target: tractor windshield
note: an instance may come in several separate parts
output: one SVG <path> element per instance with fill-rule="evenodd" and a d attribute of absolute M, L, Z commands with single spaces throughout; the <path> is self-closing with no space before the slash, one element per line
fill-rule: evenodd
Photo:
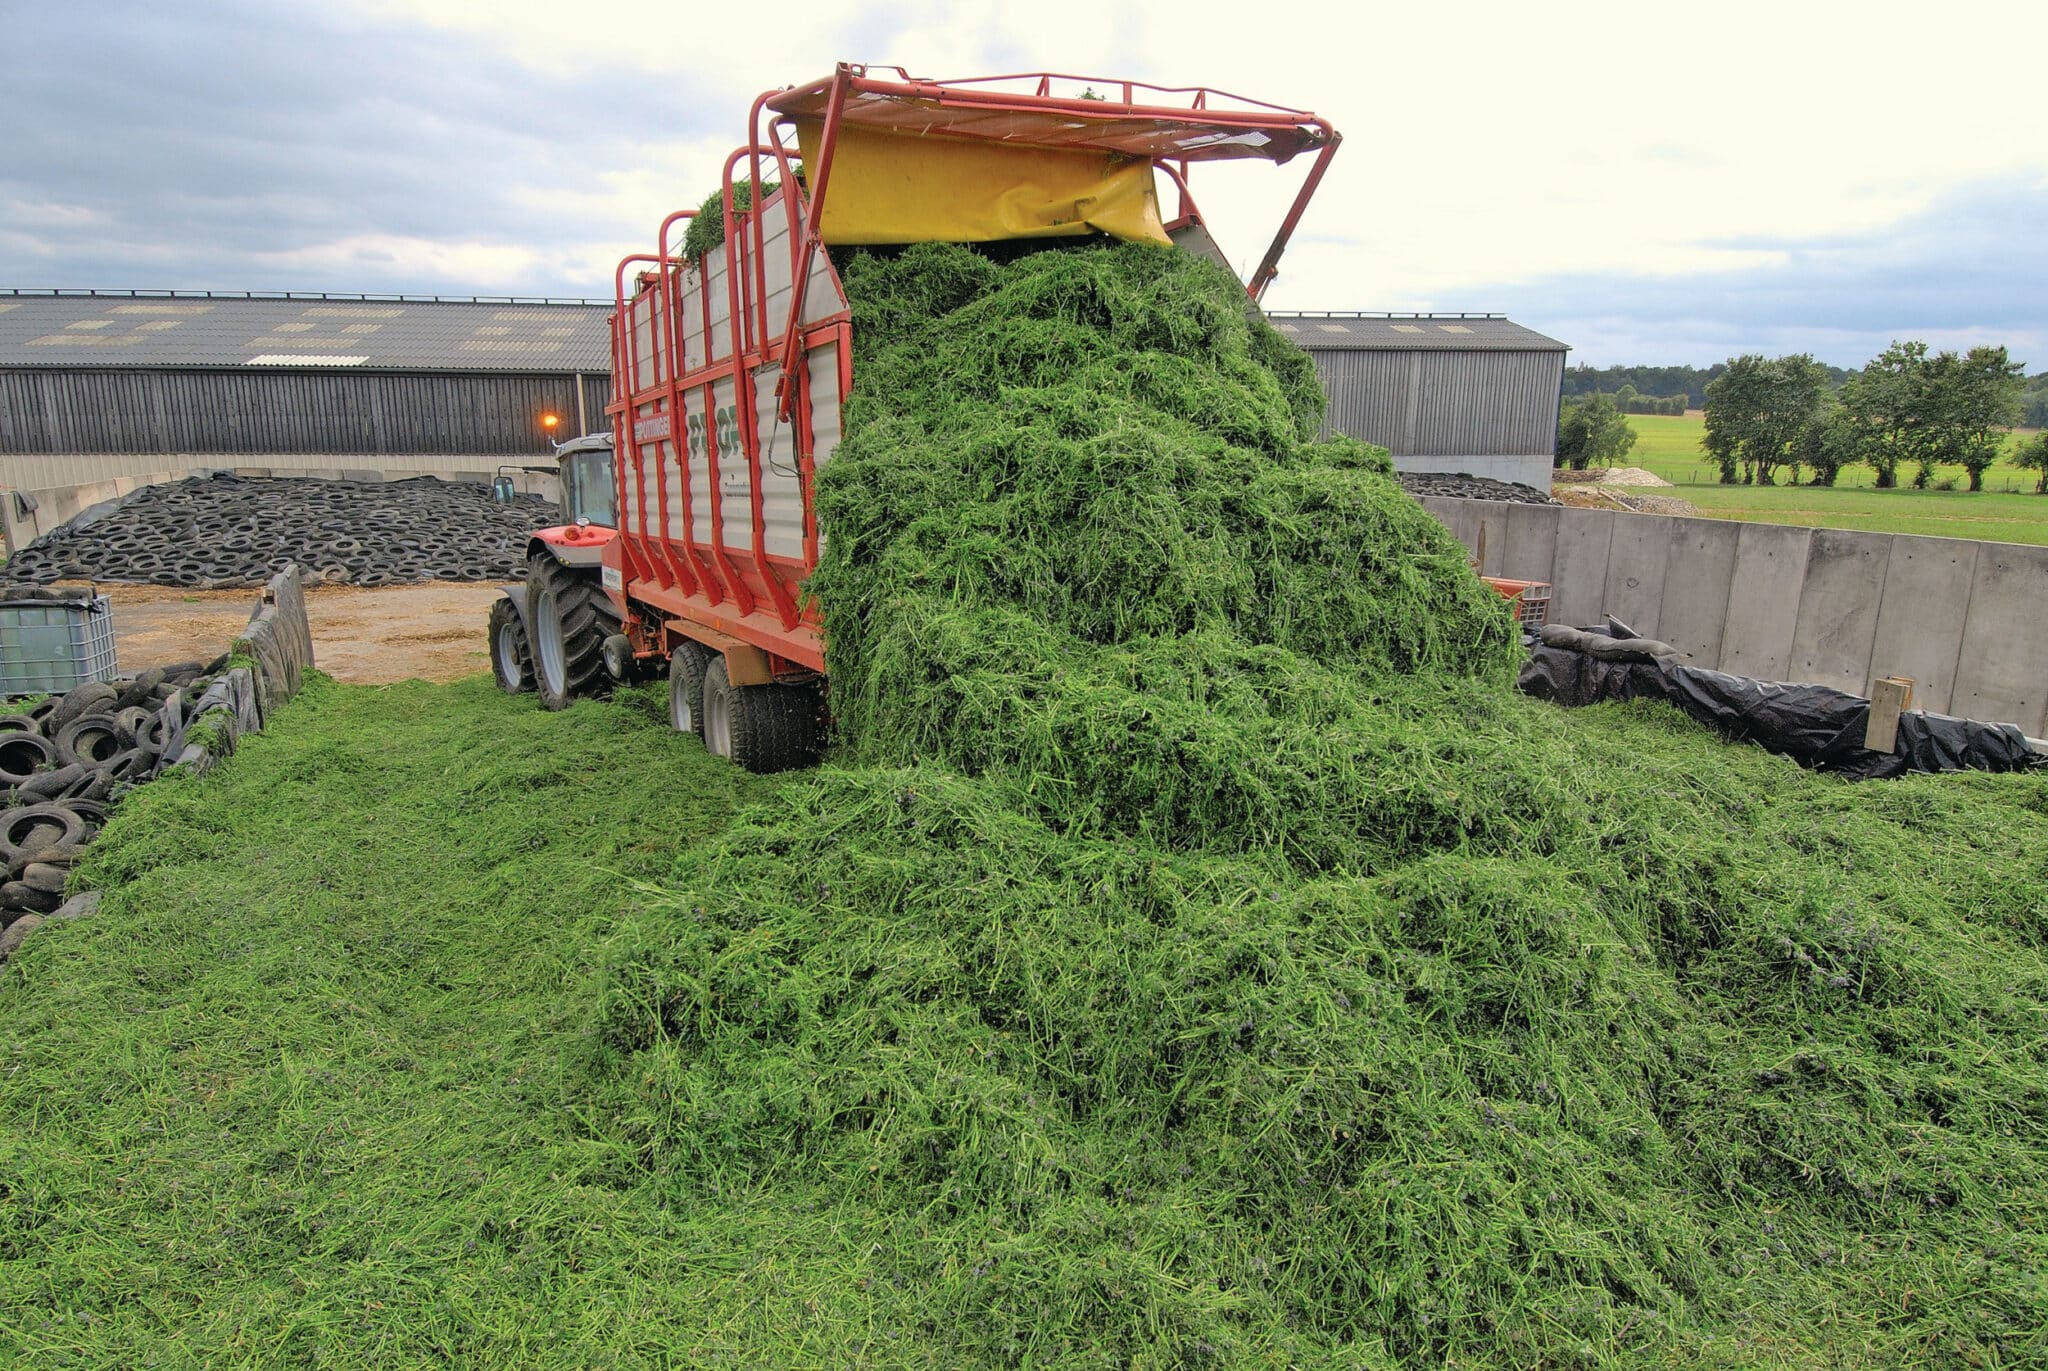
<path fill-rule="evenodd" d="M 587 519 L 590 525 L 609 528 L 617 526 L 610 450 L 578 452 L 565 458 L 562 464 L 562 497 L 565 522 L 572 523 Z"/>

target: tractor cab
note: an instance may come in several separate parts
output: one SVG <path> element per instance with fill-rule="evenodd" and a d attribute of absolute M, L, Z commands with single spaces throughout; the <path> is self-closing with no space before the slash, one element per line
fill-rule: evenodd
<path fill-rule="evenodd" d="M 564 524 L 610 529 L 617 528 L 616 493 L 613 475 L 613 434 L 606 432 L 582 436 L 559 445 L 556 450 L 559 465 L 560 493 Z"/>

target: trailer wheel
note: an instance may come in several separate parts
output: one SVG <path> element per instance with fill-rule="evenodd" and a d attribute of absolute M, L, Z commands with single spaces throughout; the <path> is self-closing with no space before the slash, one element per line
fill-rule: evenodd
<path fill-rule="evenodd" d="M 705 673 L 702 695 L 704 736 L 708 750 L 758 774 L 806 767 L 815 763 L 823 748 L 822 698 L 814 687 L 776 684 L 736 687 L 730 683 L 724 658 L 716 657 Z"/>
<path fill-rule="evenodd" d="M 494 676 L 500 688 L 510 695 L 518 695 L 532 690 L 534 684 L 530 646 L 525 626 L 515 606 L 509 598 L 500 597 L 491 608 L 488 627 Z"/>
<path fill-rule="evenodd" d="M 703 698 L 707 671 L 713 655 L 709 648 L 693 640 L 685 640 L 671 655 L 669 667 L 669 710 L 671 724 L 677 731 L 702 737 L 704 733 Z"/>
<path fill-rule="evenodd" d="M 582 574 L 541 553 L 529 562 L 529 615 L 533 674 L 542 705 L 549 710 L 563 710 L 577 697 L 601 693 L 606 683 L 602 660 L 602 641 L 616 630 L 610 604 L 595 577 Z"/>

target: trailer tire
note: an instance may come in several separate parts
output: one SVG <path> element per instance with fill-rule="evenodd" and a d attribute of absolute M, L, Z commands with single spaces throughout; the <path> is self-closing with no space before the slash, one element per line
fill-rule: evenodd
<path fill-rule="evenodd" d="M 502 595 L 494 604 L 490 612 L 488 625 L 493 673 L 499 687 L 509 695 L 517 695 L 534 690 L 534 676 L 531 647 L 525 624 L 513 602 Z"/>
<path fill-rule="evenodd" d="M 693 640 L 685 640 L 671 655 L 668 674 L 670 722 L 677 731 L 699 737 L 704 737 L 703 700 L 707 672 L 714 654 L 709 648 Z"/>
<path fill-rule="evenodd" d="M 596 577 L 579 573 L 545 554 L 536 554 L 529 563 L 529 631 L 534 680 L 544 708 L 561 711 L 578 697 L 602 693 L 608 683 L 602 664 L 603 640 L 617 629 L 611 605 Z"/>
<path fill-rule="evenodd" d="M 773 684 L 737 687 L 730 683 L 725 660 L 715 657 L 705 674 L 703 690 L 704 735 L 708 750 L 760 775 L 814 765 L 821 753 L 824 739 L 821 696 L 814 687 Z"/>

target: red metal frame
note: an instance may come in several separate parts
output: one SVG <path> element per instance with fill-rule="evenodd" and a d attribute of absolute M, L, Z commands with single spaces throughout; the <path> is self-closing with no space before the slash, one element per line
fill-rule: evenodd
<path fill-rule="evenodd" d="M 1186 183 L 1192 162 L 1258 157 L 1280 164 L 1313 150 L 1314 160 L 1246 290 L 1259 300 L 1342 138 L 1328 122 L 1308 113 L 1211 90 L 1045 73 L 930 81 L 912 78 L 900 68 L 840 64 L 827 79 L 761 95 L 750 110 L 748 140 L 726 159 L 721 180 L 726 319 L 721 339 L 712 330 L 709 264 L 688 281 L 689 264 L 670 245 L 671 232 L 696 211 L 680 210 L 662 221 L 655 253 L 629 255 L 617 268 L 613 319 L 615 474 L 621 522 L 630 526 L 606 548 L 606 565 L 619 571 L 622 609 L 637 603 L 660 613 L 626 615 L 638 651 L 666 653 L 681 622 L 761 649 L 775 675 L 823 673 L 824 653 L 816 607 L 801 600 L 801 582 L 815 567 L 820 549 L 813 490 L 816 468 L 809 354 L 835 345 L 840 403 L 852 391 L 851 318 L 843 295 L 816 319 L 805 319 L 839 136 L 846 126 L 913 129 L 924 136 L 1096 149 L 1147 159 L 1174 183 L 1181 199 L 1173 227 L 1202 222 Z M 769 551 L 758 378 L 770 366 L 778 370 L 770 431 L 789 425 L 802 510 L 800 558 Z M 780 182 L 778 211 L 786 216 L 792 285 L 786 318 L 769 317 L 767 215 L 760 191 L 767 166 Z M 721 468 L 733 469 L 745 461 L 749 485 L 744 537 L 730 542 Z M 704 325 L 702 362 L 690 364 L 683 291 L 694 288 Z M 820 124 L 812 161 L 799 172 L 786 137 L 804 119 Z M 694 446 L 707 480 L 709 540 L 700 540 L 691 486 Z M 683 537 L 672 537 L 666 451 L 674 453 Z M 638 321 L 649 329 L 654 375 L 643 377 L 635 344 Z M 716 387 L 729 381 L 732 395 L 728 445 L 721 435 Z M 1054 94 L 1059 82 L 1113 92 L 1114 100 Z M 734 210 L 735 177 L 743 165 L 751 193 L 746 211 Z M 837 275 L 827 258 L 823 275 L 838 289 Z"/>

